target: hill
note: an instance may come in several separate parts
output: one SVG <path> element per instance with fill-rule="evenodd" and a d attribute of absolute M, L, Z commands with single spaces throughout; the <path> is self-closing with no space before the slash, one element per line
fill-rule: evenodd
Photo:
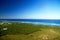
<path fill-rule="evenodd" d="M 60 27 L 58 26 L 54 26 L 40 25 L 28 23 L 20 23 L 14 22 L 10 22 L 8 23 L 4 23 L 1 25 L 0 26 L 1 29 L 6 28 L 8 29 L 4 31 L 3 29 L 1 32 L 0 32 L 2 36 L 1 35 L 0 39 L 5 40 L 60 40 Z M 10 24 L 9 25 L 9 23 L 10 23 Z"/>

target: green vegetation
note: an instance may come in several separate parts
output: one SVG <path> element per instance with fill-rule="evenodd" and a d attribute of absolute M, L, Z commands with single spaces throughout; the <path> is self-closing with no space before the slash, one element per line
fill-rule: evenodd
<path fill-rule="evenodd" d="M 21 23 L 11 22 L 11 24 L 7 24 L 7 22 L 5 25 L 5 22 L 2 26 L 1 24 L 0 27 L 1 29 L 5 28 L 9 28 L 8 29 L 4 31 L 4 30 L 1 31 L 0 29 L 0 33 L 2 36 L 1 35 L 0 40 L 60 40 L 60 27 L 58 26 L 53 26 L 41 25 L 34 24 L 26 23 Z"/>

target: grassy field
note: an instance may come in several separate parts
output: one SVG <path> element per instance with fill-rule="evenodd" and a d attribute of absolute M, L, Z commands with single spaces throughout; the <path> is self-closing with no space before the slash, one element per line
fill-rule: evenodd
<path fill-rule="evenodd" d="M 1 30 L 3 28 L 8 28 L 7 31 L 4 31 L 0 32 L 0 34 L 2 34 L 2 36 L 0 38 L 0 40 L 60 40 L 60 27 L 58 26 L 53 26 L 41 25 L 34 24 L 26 23 L 19 23 L 11 22 L 11 24 L 4 23 L 3 25 L 0 25 Z"/>

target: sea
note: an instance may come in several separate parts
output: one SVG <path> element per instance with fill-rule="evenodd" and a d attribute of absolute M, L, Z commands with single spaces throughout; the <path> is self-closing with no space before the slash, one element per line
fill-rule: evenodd
<path fill-rule="evenodd" d="M 60 20 L 56 19 L 0 19 L 0 23 L 1 21 L 5 22 L 3 21 L 7 22 L 5 21 L 10 22 L 16 22 L 27 23 L 39 24 L 46 25 L 55 25 L 53 26 L 57 25 L 55 26 L 60 26 Z"/>

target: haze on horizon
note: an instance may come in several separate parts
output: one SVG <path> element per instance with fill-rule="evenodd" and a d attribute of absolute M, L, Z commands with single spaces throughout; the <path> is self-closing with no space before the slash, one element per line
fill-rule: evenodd
<path fill-rule="evenodd" d="M 0 0 L 0 19 L 60 19 L 60 0 Z"/>

